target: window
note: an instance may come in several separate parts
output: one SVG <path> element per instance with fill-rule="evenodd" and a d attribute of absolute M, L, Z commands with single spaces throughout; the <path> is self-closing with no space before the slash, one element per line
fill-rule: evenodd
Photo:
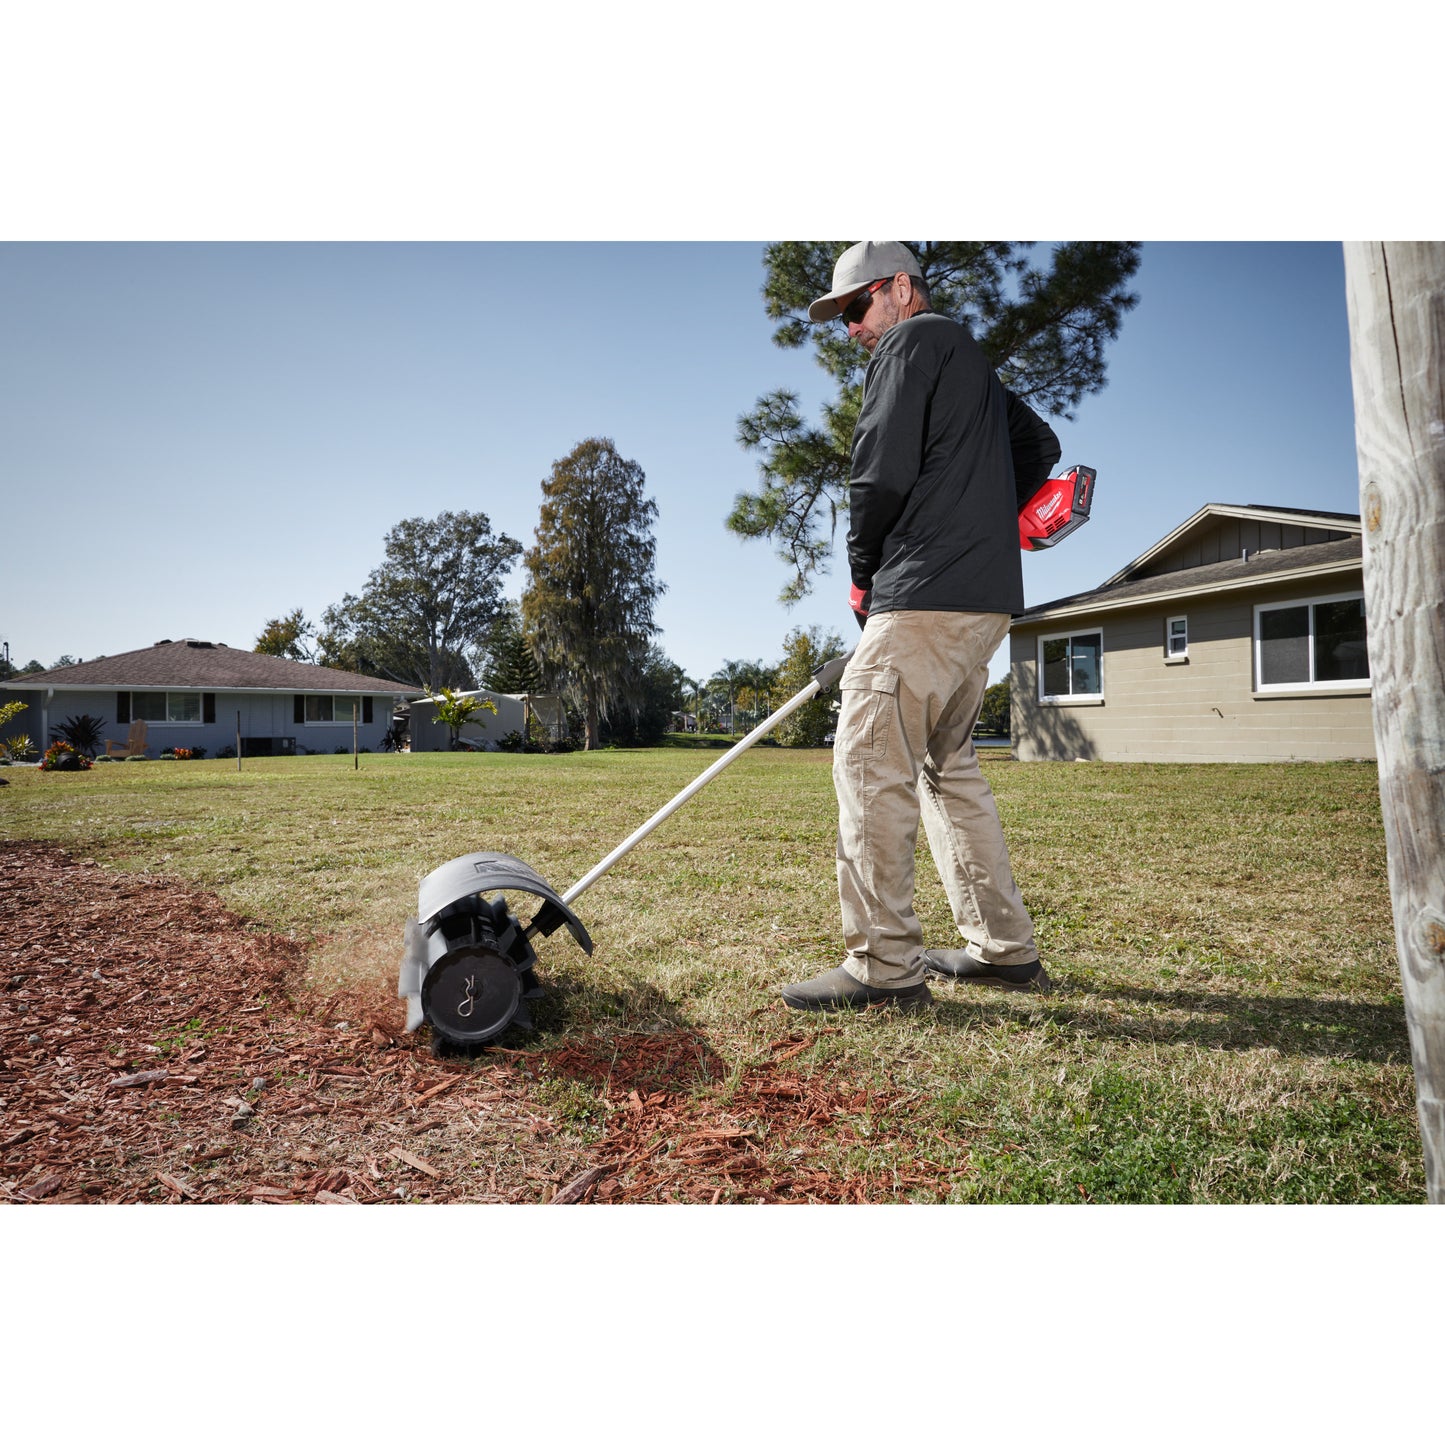
<path fill-rule="evenodd" d="M 1098 630 L 1086 633 L 1039 638 L 1040 700 L 1045 701 L 1102 701 L 1102 633 Z"/>
<path fill-rule="evenodd" d="M 1188 649 L 1188 628 L 1186 616 L 1167 618 L 1165 651 L 1166 659 L 1187 657 Z"/>
<path fill-rule="evenodd" d="M 354 722 L 370 722 L 370 698 L 359 698 L 353 694 L 343 695 L 298 695 L 295 717 L 296 723 L 317 724 L 343 724 L 349 726 Z"/>
<path fill-rule="evenodd" d="M 202 719 L 202 695 L 199 691 L 155 692 L 136 692 L 131 693 L 131 719 L 162 723 L 200 723 Z"/>
<path fill-rule="evenodd" d="M 1369 682 L 1364 602 L 1362 592 L 1345 595 L 1255 608 L 1256 690 L 1336 687 Z"/>

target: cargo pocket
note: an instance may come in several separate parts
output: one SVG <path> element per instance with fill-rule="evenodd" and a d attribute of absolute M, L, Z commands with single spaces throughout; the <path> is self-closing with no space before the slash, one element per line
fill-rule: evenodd
<path fill-rule="evenodd" d="M 875 758 L 886 756 L 888 735 L 892 727 L 898 683 L 897 670 L 887 667 L 848 670 L 840 681 L 841 703 L 837 742 L 847 751 Z"/>

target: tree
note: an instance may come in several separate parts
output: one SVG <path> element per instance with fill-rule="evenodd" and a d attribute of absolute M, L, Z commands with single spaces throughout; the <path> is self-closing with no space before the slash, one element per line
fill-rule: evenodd
<path fill-rule="evenodd" d="M 783 658 L 776 671 L 777 687 L 790 698 L 808 685 L 815 670 L 824 663 L 842 654 L 846 649 L 840 635 L 813 625 L 807 629 L 795 628 L 785 637 Z M 834 699 L 828 694 L 821 694 L 806 703 L 778 726 L 775 734 L 782 745 L 792 747 L 824 747 L 826 735 L 834 728 L 835 715 Z"/>
<path fill-rule="evenodd" d="M 1138 302 L 1124 287 L 1139 265 L 1139 243 L 1071 242 L 1054 247 L 1046 268 L 1035 264 L 1033 242 L 911 242 L 930 290 L 932 308 L 967 325 L 1009 389 L 1042 413 L 1070 418 L 1080 400 L 1105 385 L 1104 346 L 1117 335 L 1123 314 Z M 831 289 L 832 264 L 850 242 L 785 242 L 765 247 L 765 312 L 778 322 L 774 343 L 795 350 L 811 340 L 818 362 L 837 384 L 835 400 L 824 405 L 820 426 L 809 426 L 799 413 L 797 394 L 781 389 L 766 395 L 737 423 L 739 444 L 760 454 L 761 485 L 737 497 L 726 526 L 743 537 L 768 539 L 793 571 L 780 599 L 792 603 L 809 593 L 815 574 L 825 572 L 839 516 L 846 510 L 851 437 L 861 401 L 861 381 L 869 356 L 837 326 L 814 326 L 805 319 L 808 303 Z"/>
<path fill-rule="evenodd" d="M 1344 252 L 1363 533 L 1363 571 L 1372 708 L 1396 945 L 1412 1059 L 1429 1202 L 1445 1204 L 1445 865 L 1445 771 L 1441 765 L 1445 720 L 1445 451 L 1440 422 L 1441 379 L 1445 369 L 1445 244 L 1438 242 L 1346 242 Z"/>
<path fill-rule="evenodd" d="M 767 666 L 759 659 L 744 663 L 739 678 L 737 699 L 740 704 L 746 730 L 750 730 L 768 715 L 771 693 L 776 683 L 776 669 Z"/>
<path fill-rule="evenodd" d="M 502 582 L 522 549 L 517 541 L 493 530 L 484 512 L 446 511 L 429 521 L 419 517 L 402 520 L 385 535 L 385 561 L 371 573 L 360 596 L 348 595 L 323 613 L 318 641 L 321 664 L 374 673 L 418 686 L 434 696 L 444 687 L 471 688 L 475 683 L 467 655 L 498 615 Z"/>
<path fill-rule="evenodd" d="M 544 499 L 533 546 L 523 558 L 531 579 L 521 600 L 524 626 L 548 678 L 579 705 L 585 718 L 586 748 L 598 747 L 600 721 L 616 699 L 630 668 L 654 636 L 653 606 L 665 589 L 654 573 L 656 503 L 644 495 L 645 475 L 636 462 L 621 458 L 610 439 L 591 437 L 554 465 L 550 477 L 542 483 Z"/>
<path fill-rule="evenodd" d="M 67 653 L 61 655 L 51 666 L 51 670 L 74 666 L 82 660 L 72 655 Z"/>
<path fill-rule="evenodd" d="M 672 717 L 683 699 L 683 671 L 654 643 L 633 661 L 618 699 L 599 729 L 602 742 L 629 746 L 654 746 L 662 742 L 670 728 Z"/>
<path fill-rule="evenodd" d="M 976 729 L 982 733 L 1011 736 L 1011 697 L 1009 680 L 1005 678 L 985 689 Z"/>
<path fill-rule="evenodd" d="M 709 681 L 708 686 L 722 693 L 727 699 L 730 732 L 735 731 L 734 714 L 736 697 L 739 689 L 743 686 L 751 664 L 744 660 L 725 660 Z"/>
<path fill-rule="evenodd" d="M 317 631 L 316 625 L 305 618 L 303 610 L 299 607 L 283 617 L 268 619 L 260 635 L 256 638 L 253 651 L 259 654 L 281 657 L 309 664 L 315 660 Z"/>
<path fill-rule="evenodd" d="M 494 691 L 507 694 L 528 694 L 542 691 L 544 686 L 541 669 L 524 633 L 519 603 L 508 600 L 488 633 L 485 649 L 486 655 L 484 664 L 480 671 L 481 684 Z"/>
<path fill-rule="evenodd" d="M 448 726 L 450 733 L 450 750 L 458 750 L 460 729 L 479 712 L 488 711 L 494 715 L 498 712 L 496 704 L 490 699 L 459 695 L 448 688 L 443 688 L 439 697 L 432 698 L 439 721 Z"/>

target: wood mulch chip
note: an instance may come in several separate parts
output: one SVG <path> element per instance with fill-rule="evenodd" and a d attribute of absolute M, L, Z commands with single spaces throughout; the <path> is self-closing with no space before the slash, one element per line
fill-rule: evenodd
<path fill-rule="evenodd" d="M 112 872 L 46 843 L 0 842 L 0 1203 L 375 1203 L 872 1202 L 948 1194 L 949 1175 L 928 1164 L 856 1173 L 837 1165 L 865 1117 L 907 1105 L 829 1074 L 785 1067 L 828 1029 L 792 1032 L 773 1042 L 767 1058 L 733 1071 L 696 1031 L 572 1038 L 551 1048 L 492 1049 L 474 1059 L 433 1057 L 423 1035 L 401 1034 L 403 1006 L 383 983 L 325 994 L 304 987 L 305 945 L 248 923 L 211 895 L 159 875 Z M 546 1102 L 549 1083 L 575 1081 L 597 1100 L 600 1120 L 589 1130 L 572 1129 Z"/>

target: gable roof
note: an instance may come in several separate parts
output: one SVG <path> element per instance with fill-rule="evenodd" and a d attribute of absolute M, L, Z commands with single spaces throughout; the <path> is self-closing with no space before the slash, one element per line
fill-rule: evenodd
<path fill-rule="evenodd" d="M 1187 543 L 1192 534 L 1208 531 L 1223 519 L 1230 518 L 1308 529 L 1359 534 L 1361 530 L 1361 520 L 1358 514 L 1341 513 L 1246 504 L 1208 503 L 1178 527 L 1101 584 L 1105 588 L 1132 578 L 1172 551 Z"/>
<path fill-rule="evenodd" d="M 1065 597 L 1031 608 L 1015 618 L 1015 623 L 1030 623 L 1050 617 L 1089 613 L 1116 607 L 1140 606 L 1163 601 L 1256 586 L 1294 578 L 1304 579 L 1356 570 L 1362 563 L 1362 539 L 1358 535 L 1333 541 L 1252 554 L 1248 556 L 1133 580 L 1107 582 L 1098 589 Z"/>
<path fill-rule="evenodd" d="M 360 692 L 410 696 L 420 689 L 388 680 L 191 639 L 165 640 L 150 647 L 38 673 L 13 675 L 5 685 L 10 690 L 38 687 L 77 688 L 113 687 L 125 689 L 180 688 L 215 690 Z"/>

